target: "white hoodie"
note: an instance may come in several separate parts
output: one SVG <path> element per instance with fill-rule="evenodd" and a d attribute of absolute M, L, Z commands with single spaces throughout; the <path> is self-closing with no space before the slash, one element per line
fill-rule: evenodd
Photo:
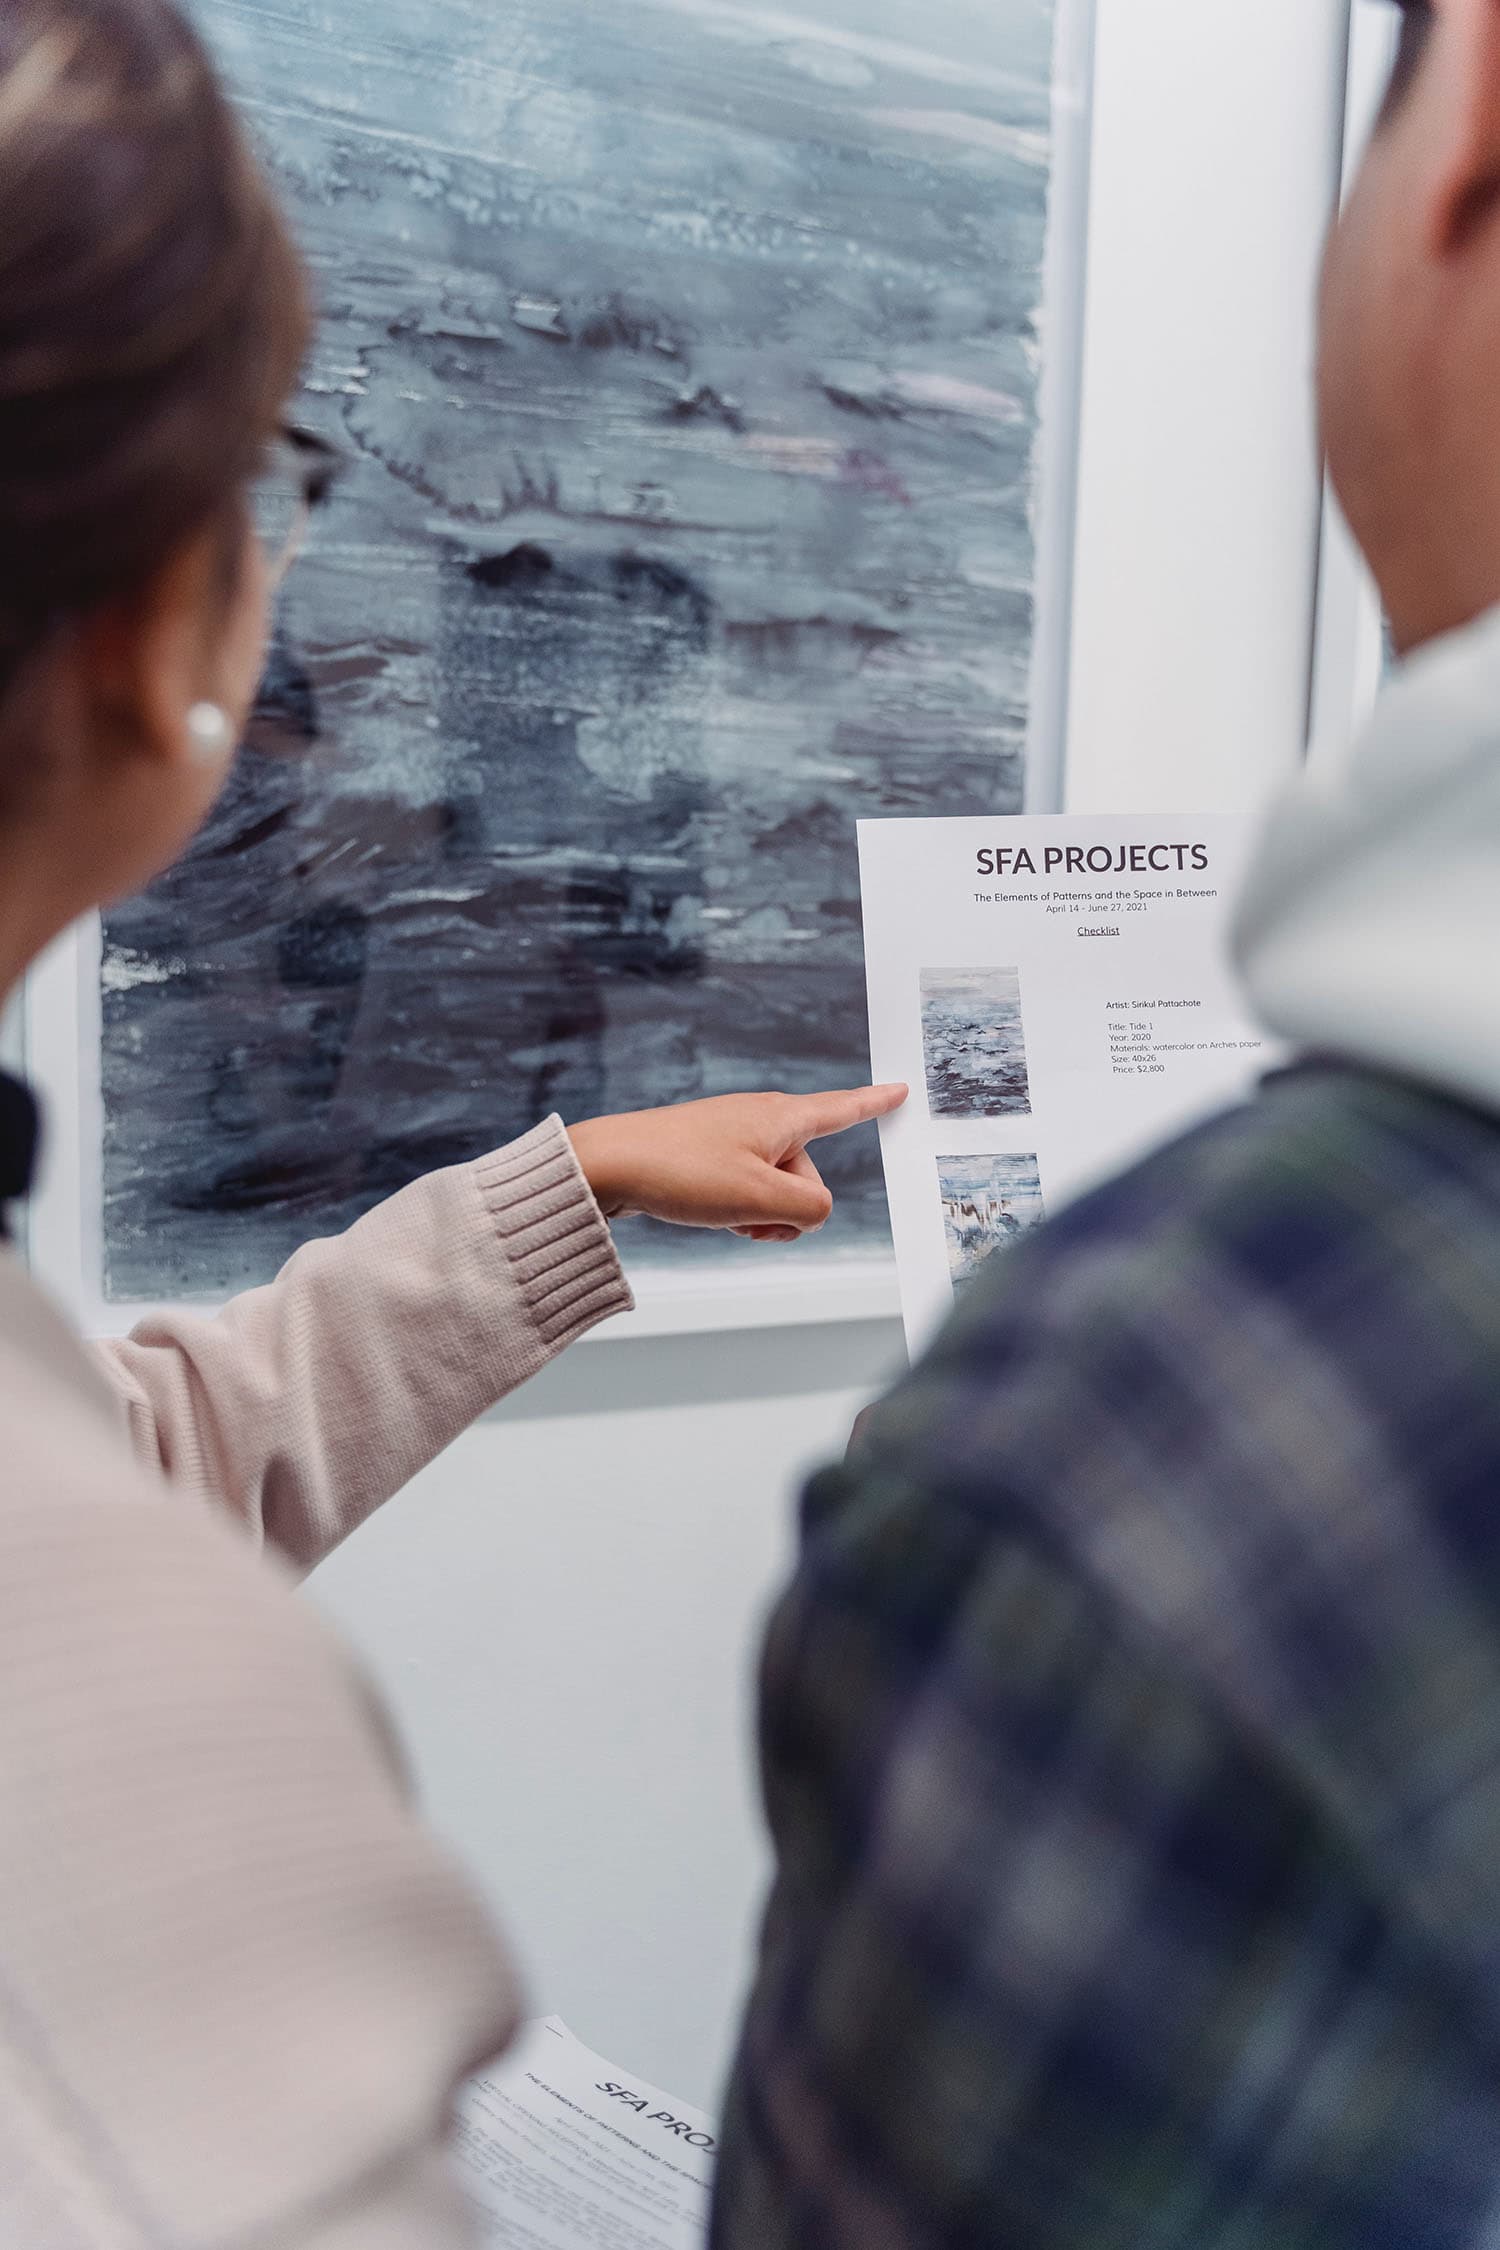
<path fill-rule="evenodd" d="M 1348 769 L 1330 779 L 1310 770 L 1287 792 L 1272 817 L 1236 918 L 1236 959 L 1264 1024 L 1296 1045 L 1358 1060 L 1500 1110 L 1500 614 L 1498 610 L 1413 656 L 1393 679 Z"/>

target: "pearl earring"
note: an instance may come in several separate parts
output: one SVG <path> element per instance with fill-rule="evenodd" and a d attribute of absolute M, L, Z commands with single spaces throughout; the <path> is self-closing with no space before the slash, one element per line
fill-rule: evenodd
<path fill-rule="evenodd" d="M 195 756 L 205 764 L 219 761 L 231 746 L 231 723 L 226 713 L 215 703 L 204 701 L 194 705 L 187 714 L 187 730 Z"/>

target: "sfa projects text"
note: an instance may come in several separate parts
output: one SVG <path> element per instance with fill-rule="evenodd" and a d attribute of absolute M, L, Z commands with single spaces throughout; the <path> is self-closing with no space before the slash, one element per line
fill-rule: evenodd
<path fill-rule="evenodd" d="M 976 871 L 979 875 L 994 876 L 1063 872 L 1070 875 L 1135 873 L 1204 872 L 1210 867 L 1207 847 L 1200 844 L 1120 845 L 1116 847 L 1065 845 L 1044 847 L 1040 870 L 1034 854 L 1027 846 L 986 848 L 977 852 Z"/>

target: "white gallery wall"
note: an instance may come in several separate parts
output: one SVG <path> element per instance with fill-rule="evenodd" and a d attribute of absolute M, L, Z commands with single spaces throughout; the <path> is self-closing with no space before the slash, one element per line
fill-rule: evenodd
<path fill-rule="evenodd" d="M 792 1494 L 807 1466 L 841 1448 L 855 1412 L 901 1361 L 895 1322 L 586 1345 L 472 1434 L 316 1575 L 312 1595 L 358 1645 L 396 1711 L 429 1813 L 495 1902 L 525 1961 L 536 2007 L 561 2012 L 588 2042 L 684 2097 L 712 2106 L 726 2060 L 765 1871 L 753 1785 L 752 1674 L 760 1621 L 792 1554 Z M 1301 754 L 1305 730 L 1319 494 L 1309 389 L 1316 251 L 1337 177 L 1346 26 L 1336 0 L 1100 0 L 1067 791 L 1074 809 L 1228 808 L 1258 801 Z"/>

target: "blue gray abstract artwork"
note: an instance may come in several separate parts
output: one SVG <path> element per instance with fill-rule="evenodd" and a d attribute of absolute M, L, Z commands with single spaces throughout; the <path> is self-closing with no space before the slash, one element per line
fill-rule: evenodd
<path fill-rule="evenodd" d="M 923 1047 L 929 1109 L 934 1118 L 988 1118 L 1031 1113 L 1031 1099 L 1019 974 L 1014 967 L 923 969 L 920 982 Z"/>
<path fill-rule="evenodd" d="M 1035 1154 L 992 1155 L 939 1157 L 938 1169 L 950 1271 L 955 1287 L 963 1287 L 976 1278 L 989 1258 L 1015 1241 L 1046 1218 Z"/>
<path fill-rule="evenodd" d="M 854 1083 L 867 1068 L 854 824 L 859 816 L 1018 809 L 1032 639 L 1040 323 L 1050 168 L 1051 0 L 545 0 L 201 0 L 199 8 L 308 251 L 324 316 L 298 414 L 350 454 L 352 468 L 288 588 L 251 741 L 225 803 L 184 865 L 106 921 L 103 972 L 105 1286 L 115 1298 L 213 1294 L 263 1278 L 305 1237 L 335 1229 L 427 1167 L 482 1152 L 557 1108 L 570 1117 L 761 1085 Z M 873 1133 L 824 1150 L 840 1211 L 826 1242 L 857 1253 L 885 1240 Z M 642 1228 L 634 1258 L 724 1255 L 723 1240 Z"/>

